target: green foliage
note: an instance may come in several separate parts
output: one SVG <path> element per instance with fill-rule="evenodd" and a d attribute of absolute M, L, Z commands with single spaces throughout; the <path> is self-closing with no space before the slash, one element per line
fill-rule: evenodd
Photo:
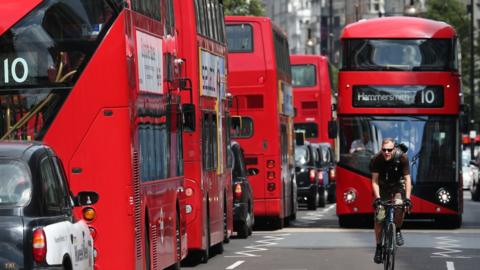
<path fill-rule="evenodd" d="M 457 33 L 461 48 L 461 64 L 463 89 L 465 98 L 465 103 L 470 104 L 470 59 L 470 15 L 467 11 L 467 6 L 459 0 L 426 0 L 427 10 L 424 17 L 439 21 L 443 21 L 453 26 Z M 474 48 L 475 59 L 480 60 L 480 52 L 479 48 Z M 477 108 L 475 112 L 476 116 L 476 122 L 480 121 L 480 113 Z M 478 65 L 475 68 L 476 71 L 474 77 L 479 77 Z M 475 107 L 480 108 L 478 101 Z M 475 91 L 479 91 L 478 86 L 477 86 Z M 477 40 L 477 44 L 480 44 L 480 40 Z"/>
<path fill-rule="evenodd" d="M 224 0 L 223 2 L 225 11 L 225 15 L 244 15 L 261 16 L 265 16 L 265 11 L 263 3 L 259 0 Z"/>

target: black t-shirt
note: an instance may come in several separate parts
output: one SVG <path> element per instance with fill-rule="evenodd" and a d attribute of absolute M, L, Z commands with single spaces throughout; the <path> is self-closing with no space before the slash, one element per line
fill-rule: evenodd
<path fill-rule="evenodd" d="M 401 153 L 400 158 L 395 158 L 396 155 L 400 154 L 397 148 L 393 153 L 393 157 L 388 161 L 386 160 L 381 152 L 376 154 L 371 160 L 370 165 L 370 172 L 379 174 L 379 186 L 390 186 L 397 185 L 401 184 L 402 177 L 410 174 L 408 157 L 405 153 Z"/>

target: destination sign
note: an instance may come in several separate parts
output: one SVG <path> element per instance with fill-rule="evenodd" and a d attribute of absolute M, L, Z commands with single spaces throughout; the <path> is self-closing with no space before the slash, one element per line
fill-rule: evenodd
<path fill-rule="evenodd" d="M 385 107 L 390 108 L 439 108 L 444 106 L 444 95 L 443 86 L 436 85 L 434 86 L 415 85 L 393 86 L 381 86 L 363 85 L 353 86 L 353 107 Z"/>

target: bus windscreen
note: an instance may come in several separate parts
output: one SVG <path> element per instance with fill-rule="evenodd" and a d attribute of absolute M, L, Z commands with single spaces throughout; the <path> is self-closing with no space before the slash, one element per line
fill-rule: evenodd
<path fill-rule="evenodd" d="M 392 138 L 398 143 L 404 143 L 408 148 L 407 155 L 410 162 L 410 171 L 413 183 L 432 182 L 446 182 L 455 181 L 456 151 L 456 138 L 455 133 L 450 131 L 457 129 L 455 117 L 433 116 L 353 116 L 351 117 L 343 117 L 340 121 L 340 158 L 339 165 L 350 168 L 366 176 L 370 175 L 369 163 L 374 154 L 378 152 L 383 139 Z M 358 149 L 360 142 L 364 147 Z"/>
<path fill-rule="evenodd" d="M 346 39 L 344 42 L 342 70 L 347 71 L 445 71 L 454 70 L 456 66 L 455 49 L 455 43 L 450 39 Z"/>

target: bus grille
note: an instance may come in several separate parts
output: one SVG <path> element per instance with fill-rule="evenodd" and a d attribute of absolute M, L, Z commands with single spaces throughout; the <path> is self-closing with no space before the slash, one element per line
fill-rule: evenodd
<path fill-rule="evenodd" d="M 140 196 L 140 188 L 139 161 L 138 152 L 134 150 L 133 157 L 133 176 L 134 206 L 135 231 L 136 256 L 138 260 L 142 258 L 142 252 L 141 223 L 141 219 Z"/>
<path fill-rule="evenodd" d="M 157 229 L 156 224 L 153 224 L 151 228 L 151 240 L 153 259 L 153 269 L 158 269 L 158 264 L 157 247 L 157 240 L 158 242 Z"/>

